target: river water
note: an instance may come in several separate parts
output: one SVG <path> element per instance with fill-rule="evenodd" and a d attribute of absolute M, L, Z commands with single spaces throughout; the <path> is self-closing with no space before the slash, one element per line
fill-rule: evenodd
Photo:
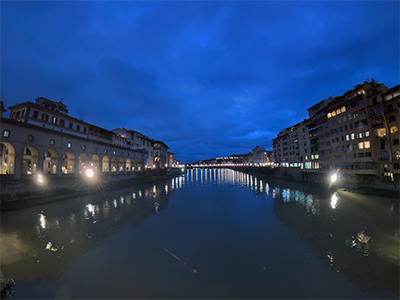
<path fill-rule="evenodd" d="M 213 299 L 231 298 L 296 299 L 326 298 L 337 299 L 397 299 L 399 294 L 399 245 L 398 232 L 399 224 L 398 199 L 375 197 L 344 192 L 335 193 L 335 188 L 261 179 L 254 176 L 227 169 L 193 169 L 183 176 L 155 184 L 105 193 L 95 193 L 77 198 L 1 214 L 1 270 L 5 278 L 10 277 L 16 281 L 13 299 L 144 299 L 176 299 L 180 298 Z"/>

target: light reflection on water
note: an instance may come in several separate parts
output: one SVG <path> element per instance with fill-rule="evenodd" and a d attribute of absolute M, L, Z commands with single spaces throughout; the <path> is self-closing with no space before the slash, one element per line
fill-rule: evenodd
<path fill-rule="evenodd" d="M 282 248 L 272 249 L 284 241 L 283 234 L 274 233 L 279 226 L 269 214 L 273 213 L 280 222 L 313 249 L 304 253 L 305 260 L 317 257 L 334 273 L 344 273 L 350 281 L 362 286 L 398 290 L 398 240 L 394 239 L 396 217 L 398 221 L 398 205 L 382 201 L 382 208 L 370 210 L 365 199 L 364 208 L 347 196 L 323 189 L 273 181 L 226 169 L 190 169 L 186 175 L 146 187 L 142 187 L 121 193 L 87 196 L 74 200 L 64 201 L 13 212 L 2 213 L 1 244 L 2 270 L 6 277 L 12 277 L 17 280 L 38 280 L 59 278 L 71 268 L 76 268 L 76 261 L 94 249 L 100 249 L 122 229 L 143 228 L 144 221 L 153 216 L 159 227 L 168 230 L 156 240 L 162 240 L 166 236 L 175 241 L 174 231 L 189 230 L 188 235 L 168 246 L 160 245 L 160 249 L 179 249 L 178 244 L 182 247 L 179 257 L 192 256 L 209 242 L 224 249 L 223 256 L 232 251 L 232 256 L 237 258 L 229 264 L 241 266 L 241 272 L 250 272 L 247 265 L 241 264 L 243 260 L 253 264 L 252 257 L 262 260 L 272 256 L 269 269 L 266 262 L 258 268 L 264 272 L 273 272 L 266 277 L 278 287 L 279 274 L 285 270 L 280 267 L 280 271 L 275 270 L 274 264 L 290 259 L 290 255 Z M 264 290 L 266 285 L 261 283 L 254 288 L 254 296 L 267 298 L 277 296 Z M 216 267 L 223 263 L 213 257 L 222 250 L 214 249 L 214 251 L 201 253 L 198 257 L 205 256 Z M 192 202 L 201 191 L 211 191 L 215 198 L 204 197 Z M 221 299 L 230 294 L 220 291 L 203 295 Z M 186 243 L 194 237 L 205 239 L 201 244 L 196 239 L 191 242 L 197 246 L 192 249 Z M 169 211 L 175 217 L 170 225 L 165 224 Z M 178 214 L 191 218 L 190 225 L 182 222 Z M 192 270 L 201 270 L 207 263 L 203 261 L 197 261 L 200 268 L 191 266 Z M 300 263 L 298 259 L 288 266 L 295 269 Z M 257 248 L 271 254 L 252 253 Z M 264 218 L 245 215 L 264 213 Z M 224 235 L 213 238 L 222 229 Z M 175 200 L 168 210 L 170 198 Z M 166 269 L 168 273 L 176 267 L 171 266 Z M 218 204 L 224 208 L 219 213 Z M 191 280 L 187 286 L 196 285 Z M 149 236 L 156 234 L 152 231 L 148 231 Z M 305 247 L 299 244 L 293 249 Z M 202 221 L 193 223 L 197 217 Z M 227 278 L 225 284 L 229 284 L 229 274 Z M 256 275 L 249 273 L 249 279 Z M 145 252 L 153 253 L 148 248 Z M 223 271 L 216 269 L 216 274 Z M 250 296 L 245 293 L 240 297 Z M 235 215 L 243 215 L 241 219 Z M 196 261 L 196 255 L 191 261 Z M 381 217 L 384 210 L 386 215 Z"/>

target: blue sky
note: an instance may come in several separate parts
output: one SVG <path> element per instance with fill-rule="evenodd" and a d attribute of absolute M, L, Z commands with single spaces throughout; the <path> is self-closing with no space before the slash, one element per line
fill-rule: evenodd
<path fill-rule="evenodd" d="M 270 149 L 274 138 L 279 131 L 307 118 L 307 108 L 324 99 L 342 94 L 370 77 L 389 87 L 399 84 L 399 25 L 399 1 L 243 1 L 172 1 L 1 1 L 1 97 L 6 107 L 42 96 L 55 101 L 62 100 L 68 107 L 70 115 L 110 130 L 124 127 L 138 131 L 152 138 L 164 141 L 179 160 L 187 162 L 233 154 L 247 153 L 257 145 Z"/>

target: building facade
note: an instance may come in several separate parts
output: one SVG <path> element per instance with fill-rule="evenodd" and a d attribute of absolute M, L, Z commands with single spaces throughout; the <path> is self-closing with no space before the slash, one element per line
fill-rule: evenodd
<path fill-rule="evenodd" d="M 143 162 L 146 154 L 144 150 L 126 148 L 115 143 L 116 139 L 115 134 L 109 131 L 69 116 L 66 105 L 61 102 L 55 102 L 42 97 L 36 99 L 36 103 L 26 102 L 9 107 L 10 111 L 10 119 L 2 118 L 0 152 L 0 174 L 12 174 L 15 178 L 19 178 L 37 173 L 48 174 L 56 176 L 73 175 L 78 176 L 86 170 L 90 169 L 99 174 L 106 173 L 124 173 L 138 171 L 143 169 Z"/>

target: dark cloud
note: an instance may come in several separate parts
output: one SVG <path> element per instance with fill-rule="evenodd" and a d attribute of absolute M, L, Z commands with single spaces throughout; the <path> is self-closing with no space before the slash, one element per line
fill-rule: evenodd
<path fill-rule="evenodd" d="M 9 106 L 41 96 L 58 101 L 62 97 L 73 116 L 106 128 L 127 127 L 141 132 L 152 138 L 163 140 L 181 161 L 194 161 L 199 159 L 248 152 L 257 145 L 271 148 L 271 140 L 279 131 L 307 118 L 307 108 L 327 97 L 340 95 L 370 77 L 390 87 L 399 83 L 399 3 L 393 2 L 358 1 L 354 2 L 233 1 L 162 2 L 70 1 L 38 1 L 20 2 L 2 1 L 1 6 L 2 47 L 1 52 L 1 99 Z"/>

